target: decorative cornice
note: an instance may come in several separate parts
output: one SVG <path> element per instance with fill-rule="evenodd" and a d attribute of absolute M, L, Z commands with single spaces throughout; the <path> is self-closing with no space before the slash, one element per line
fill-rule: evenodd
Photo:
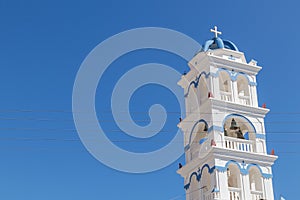
<path fill-rule="evenodd" d="M 211 105 L 213 109 L 217 109 L 231 113 L 238 113 L 242 115 L 246 115 L 256 117 L 260 117 L 264 118 L 265 116 L 269 111 L 269 109 L 264 108 L 256 107 L 240 104 L 239 104 L 232 102 L 224 101 L 214 98 L 210 98 L 209 100 L 211 101 Z"/>
<path fill-rule="evenodd" d="M 212 54 L 213 55 L 209 55 L 210 59 L 210 61 L 215 67 L 222 68 L 226 68 L 232 70 L 247 73 L 245 74 L 257 75 L 257 74 L 262 68 L 263 67 L 247 64 L 248 63 L 238 62 L 220 57 Z"/>
<path fill-rule="evenodd" d="M 246 175 L 248 175 L 251 168 L 252 167 L 256 167 L 260 172 L 262 176 L 263 177 L 267 179 L 272 178 L 273 176 L 272 174 L 264 173 L 263 172 L 261 167 L 259 164 L 251 163 L 248 164 L 243 163 L 241 164 L 234 160 L 228 160 L 224 166 L 218 166 L 216 165 L 211 167 L 207 164 L 205 164 L 200 168 L 198 168 L 198 170 L 191 173 L 189 177 L 188 182 L 189 183 L 185 184 L 184 189 L 189 189 L 191 182 L 193 176 L 195 176 L 198 182 L 201 180 L 202 175 L 204 168 L 207 168 L 209 173 L 211 174 L 213 173 L 215 169 L 221 172 L 226 172 L 228 168 L 229 165 L 232 164 L 236 165 L 239 169 L 241 174 Z M 247 168 L 246 166 L 247 165 Z"/>
<path fill-rule="evenodd" d="M 273 155 L 270 155 L 263 153 L 248 152 L 232 150 L 233 149 L 224 148 L 215 146 L 211 148 L 214 150 L 212 151 L 215 158 L 217 158 L 225 160 L 232 160 L 230 159 L 237 160 L 241 160 L 241 159 L 248 163 L 256 163 L 262 166 L 272 166 L 278 157 Z"/>

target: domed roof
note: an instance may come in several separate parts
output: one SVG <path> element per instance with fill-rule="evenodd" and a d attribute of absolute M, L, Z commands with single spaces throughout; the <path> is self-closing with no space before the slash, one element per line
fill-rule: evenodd
<path fill-rule="evenodd" d="M 219 37 L 216 37 L 210 40 L 206 41 L 203 47 L 203 51 L 208 51 L 209 49 L 213 50 L 215 49 L 224 48 L 236 51 L 239 51 L 236 45 L 232 42 L 228 40 L 224 40 Z"/>
<path fill-rule="evenodd" d="M 209 30 L 216 35 L 215 36 L 213 39 L 206 41 L 202 50 L 200 51 L 208 51 L 209 49 L 213 50 L 215 49 L 224 48 L 236 51 L 238 51 L 238 49 L 234 43 L 228 40 L 223 40 L 217 36 L 220 34 L 222 34 L 222 32 L 218 31 L 218 27 L 216 26 L 214 26 L 214 29 Z"/>

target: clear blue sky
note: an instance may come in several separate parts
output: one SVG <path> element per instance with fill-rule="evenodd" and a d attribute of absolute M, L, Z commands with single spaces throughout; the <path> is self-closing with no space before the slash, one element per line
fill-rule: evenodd
<path fill-rule="evenodd" d="M 223 33 L 222 38 L 232 40 L 245 54 L 248 61 L 254 57 L 263 68 L 258 77 L 259 104 L 266 103 L 271 110 L 266 119 L 267 139 L 269 152 L 273 147 L 279 157 L 273 168 L 274 177 L 273 181 L 276 198 L 283 193 L 287 199 L 298 199 L 300 154 L 300 136 L 299 77 L 300 71 L 298 62 L 300 40 L 298 36 L 300 14 L 298 1 L 285 2 L 281 1 L 185 1 L 172 0 L 130 1 L 115 0 L 105 1 L 26 1 L 0 0 L 0 92 L 0 199 L 13 200 L 25 199 L 36 200 L 70 199 L 74 200 L 125 199 L 166 200 L 176 197 L 184 199 L 183 179 L 176 173 L 178 162 L 183 162 L 183 157 L 170 166 L 155 172 L 144 174 L 129 174 L 110 169 L 92 157 L 81 143 L 77 134 L 72 118 L 72 89 L 76 74 L 82 61 L 93 48 L 102 41 L 115 34 L 128 29 L 149 26 L 155 26 L 169 28 L 182 32 L 202 43 L 213 36 L 208 30 L 216 24 Z M 182 72 L 188 69 L 185 62 L 176 56 L 160 51 L 149 50 L 130 53 L 114 62 L 101 80 L 96 94 L 98 116 L 105 120 L 105 132 L 115 140 L 127 138 L 117 129 L 110 112 L 109 96 L 112 92 L 113 86 L 123 73 L 139 64 L 154 62 L 167 64 Z M 137 91 L 131 102 L 131 109 L 138 112 L 132 114 L 137 121 L 149 119 L 145 112 L 154 103 L 161 103 L 170 113 L 166 126 L 167 133 L 161 133 L 155 138 L 140 143 L 116 142 L 118 146 L 133 151 L 142 152 L 159 148 L 175 135 L 179 114 L 178 103 L 169 91 L 156 85 L 149 85 Z"/>

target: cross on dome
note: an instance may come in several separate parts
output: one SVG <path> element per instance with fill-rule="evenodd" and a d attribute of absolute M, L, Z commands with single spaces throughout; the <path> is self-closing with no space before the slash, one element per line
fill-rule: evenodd
<path fill-rule="evenodd" d="M 218 36 L 219 33 L 221 36 L 222 32 L 218 31 L 218 30 L 217 26 L 214 26 L 214 29 L 211 29 L 209 30 L 215 34 L 215 38 L 219 37 Z"/>

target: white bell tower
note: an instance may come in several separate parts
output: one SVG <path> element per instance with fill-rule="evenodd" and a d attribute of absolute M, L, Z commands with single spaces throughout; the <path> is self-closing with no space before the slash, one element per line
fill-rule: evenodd
<path fill-rule="evenodd" d="M 215 37 L 205 43 L 202 50 L 195 55 L 189 63 L 190 71 L 182 77 L 178 84 L 184 88 L 186 107 L 186 117 L 178 125 L 184 133 L 186 164 L 177 171 L 184 179 L 184 186 L 187 200 L 265 200 L 274 200 L 272 181 L 272 166 L 277 156 L 267 154 L 266 145 L 266 137 L 264 119 L 269 110 L 258 106 L 256 84 L 256 75 L 262 68 L 253 60 L 247 63 L 243 52 L 239 51 L 235 44 L 227 40 L 222 40 L 218 35 L 222 33 L 215 28 L 210 31 L 215 33 Z"/>

